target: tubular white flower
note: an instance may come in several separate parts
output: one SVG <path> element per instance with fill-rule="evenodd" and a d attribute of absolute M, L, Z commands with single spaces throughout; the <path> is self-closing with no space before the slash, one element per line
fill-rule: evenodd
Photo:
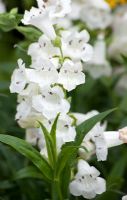
<path fill-rule="evenodd" d="M 85 83 L 85 75 L 82 71 L 82 66 L 81 62 L 75 63 L 71 62 L 73 61 L 68 60 L 66 61 L 65 61 L 61 69 L 60 68 L 58 83 L 62 84 L 64 88 L 68 91 L 70 91 L 76 88 L 76 86 L 80 85 L 81 84 Z"/>
<path fill-rule="evenodd" d="M 127 195 L 126 195 L 122 197 L 122 200 L 127 200 Z"/>
<path fill-rule="evenodd" d="M 73 31 L 63 31 L 61 32 L 62 36 L 62 47 L 63 53 L 65 57 L 69 57 L 73 60 L 81 61 L 81 60 L 85 62 L 89 61 L 92 58 L 93 50 L 92 46 L 88 44 L 88 42 L 90 37 L 87 31 L 86 30 L 80 31 L 82 32 L 78 32 L 75 30 Z"/>
<path fill-rule="evenodd" d="M 104 36 L 101 34 L 100 34 L 97 39 L 97 41 L 96 41 L 93 49 L 94 49 L 93 53 L 93 57 L 92 58 L 84 67 L 84 69 L 88 71 L 92 77 L 96 79 L 97 78 L 101 77 L 102 76 L 110 76 L 112 72 L 112 69 L 109 63 L 106 59 L 106 45 L 104 40 Z"/>
<path fill-rule="evenodd" d="M 45 8 L 40 9 L 38 8 L 32 7 L 30 11 L 29 13 L 29 11 L 25 11 L 24 18 L 22 19 L 22 23 L 26 25 L 32 25 L 39 29 L 45 34 L 53 40 L 55 39 L 56 35 L 53 25 L 53 23 L 49 18 L 49 14 Z"/>
<path fill-rule="evenodd" d="M 106 143 L 108 148 L 121 145 L 122 144 L 123 144 L 122 140 L 120 139 L 120 135 L 119 131 L 107 131 L 103 133 L 104 135 L 104 139 L 105 137 Z"/>
<path fill-rule="evenodd" d="M 11 81 L 10 89 L 11 93 L 18 93 L 23 92 L 21 91 L 25 88 L 27 81 L 26 74 L 25 65 L 21 59 L 18 60 L 18 65 L 19 69 L 15 69 L 12 76 Z"/>
<path fill-rule="evenodd" d="M 33 97 L 33 102 L 32 100 L 33 108 L 36 110 L 40 113 L 42 113 L 46 118 L 50 119 L 55 118 L 58 113 L 62 113 L 65 114 L 69 112 L 70 106 L 69 102 L 65 99 L 64 98 L 64 93 L 61 87 L 57 86 L 56 86 L 52 88 L 46 88 L 42 89 L 41 94 Z"/>
<path fill-rule="evenodd" d="M 53 26 L 56 18 L 63 17 L 71 11 L 70 2 L 71 2 L 70 0 L 66 0 L 62 1 L 63 0 L 46 1 L 46 2 L 38 0 L 38 4 L 39 8 L 32 7 L 32 8 L 29 13 L 29 11 L 25 11 L 24 18 L 22 19 L 22 23 L 24 23 L 26 25 L 30 24 L 38 28 L 47 35 L 47 36 L 53 40 L 56 38 L 56 34 Z"/>
<path fill-rule="evenodd" d="M 74 180 L 70 183 L 70 192 L 75 196 L 82 196 L 87 199 L 91 199 L 95 197 L 97 193 L 98 194 L 101 194 L 106 191 L 106 183 L 104 179 L 99 177 L 100 173 L 95 167 L 90 167 L 90 166 L 86 161 L 82 160 L 80 160 L 78 164 L 78 171 L 76 175 Z"/>

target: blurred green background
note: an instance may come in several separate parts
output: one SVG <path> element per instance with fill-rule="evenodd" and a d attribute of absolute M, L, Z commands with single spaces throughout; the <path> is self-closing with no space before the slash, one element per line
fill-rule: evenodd
<path fill-rule="evenodd" d="M 26 39 L 23 35 L 16 30 L 5 32 L 0 28 L 0 133 L 10 134 L 24 139 L 25 130 L 20 129 L 18 125 L 15 120 L 16 106 L 16 95 L 10 94 L 9 90 L 9 86 L 11 78 L 11 75 L 16 66 L 17 59 L 21 58 L 28 63 L 30 59 L 26 56 L 26 50 L 29 43 L 31 42 L 29 38 Z M 115 90 L 115 87 L 119 78 L 117 75 L 107 78 L 103 77 L 97 80 L 93 79 L 87 75 L 86 84 L 79 86 L 75 91 L 70 94 L 72 97 L 72 111 L 78 112 L 85 113 L 91 110 L 97 110 L 101 112 L 111 108 L 118 107 L 118 110 L 111 115 L 107 118 L 108 122 L 108 130 L 116 130 L 122 127 L 127 125 L 127 94 L 126 90 L 122 96 Z M 15 172 L 20 169 L 29 164 L 28 160 L 25 159 L 20 155 L 7 146 L 0 144 L 0 200 L 41 200 L 48 199 L 48 191 L 47 191 L 44 183 L 40 181 L 31 179 L 26 179 L 18 181 L 12 181 L 12 178 Z M 107 179 L 108 185 L 108 191 L 100 196 L 96 197 L 96 199 L 103 200 L 116 200 L 121 199 L 124 193 L 127 194 L 127 149 L 126 145 L 125 145 L 109 150 L 109 154 L 107 162 L 96 162 L 96 157 L 90 162 L 93 164 L 101 171 L 103 177 Z M 4 0 L 8 12 L 13 8 L 17 7 L 21 15 L 25 9 L 29 9 L 31 6 L 35 4 L 35 0 Z M 114 63 L 114 61 L 110 61 L 114 68 L 116 66 L 120 63 Z M 125 67 L 127 67 L 127 63 L 124 62 Z M 72 199 L 76 199 L 73 196 Z"/>

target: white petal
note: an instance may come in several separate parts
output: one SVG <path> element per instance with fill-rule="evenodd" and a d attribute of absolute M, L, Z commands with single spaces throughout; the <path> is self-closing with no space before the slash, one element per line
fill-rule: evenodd
<path fill-rule="evenodd" d="M 82 188 L 80 183 L 76 181 L 72 181 L 69 186 L 70 192 L 72 194 L 75 196 L 79 196 L 82 195 Z"/>
<path fill-rule="evenodd" d="M 119 132 L 117 131 L 108 131 L 104 132 L 104 137 L 106 141 L 108 148 L 116 146 L 123 144 L 124 143 L 120 140 L 119 136 Z"/>

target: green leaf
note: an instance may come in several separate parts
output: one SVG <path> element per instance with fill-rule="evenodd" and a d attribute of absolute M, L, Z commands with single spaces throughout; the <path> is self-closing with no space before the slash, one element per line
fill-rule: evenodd
<path fill-rule="evenodd" d="M 76 128 L 77 134 L 75 141 L 73 142 L 68 143 L 64 145 L 59 155 L 57 165 L 57 174 L 58 178 L 64 168 L 68 163 L 71 164 L 72 164 L 72 160 L 74 163 L 74 158 L 75 158 L 78 152 L 79 147 L 80 147 L 85 136 L 96 124 L 97 123 L 102 120 L 108 115 L 117 109 L 112 109 L 110 110 L 109 110 L 93 117 L 87 120 L 81 124 Z"/>
<path fill-rule="evenodd" d="M 54 121 L 53 125 L 52 126 L 50 134 L 53 142 L 54 143 L 54 147 L 56 150 L 57 151 L 56 137 L 57 121 L 58 123 L 59 115 L 60 115 L 59 113 Z M 56 151 L 56 153 L 57 153 L 57 152 Z"/>
<path fill-rule="evenodd" d="M 45 138 L 46 146 L 47 151 L 49 160 L 51 165 L 52 165 L 52 168 L 54 166 L 56 161 L 55 148 L 50 134 L 44 125 L 40 122 L 39 123 L 43 132 Z"/>
<path fill-rule="evenodd" d="M 20 22 L 22 18 L 22 15 L 18 14 L 17 13 L 17 9 L 15 8 L 11 10 L 10 13 L 4 13 L 0 14 L 0 29 L 1 29 L 6 32 L 10 31 L 16 28 L 16 27 Z"/>
<path fill-rule="evenodd" d="M 16 172 L 13 178 L 14 180 L 21 179 L 30 178 L 45 179 L 45 178 L 39 171 L 38 169 L 37 171 L 37 168 L 33 166 L 30 166 L 26 167 Z"/>
<path fill-rule="evenodd" d="M 25 36 L 25 38 L 32 42 L 34 42 L 38 41 L 39 38 L 42 34 L 42 32 L 33 27 L 28 27 L 30 26 L 25 27 L 23 26 L 20 26 L 16 27 L 17 30 Z"/>
<path fill-rule="evenodd" d="M 4 180 L 6 181 L 0 181 L 0 190 L 3 190 L 13 188 L 15 187 L 15 184 L 8 180 Z"/>
<path fill-rule="evenodd" d="M 50 180 L 51 182 L 52 178 L 52 170 L 50 166 L 46 160 L 41 156 L 39 152 L 28 143 L 25 141 L 21 139 L 17 138 L 13 136 L 0 134 L 0 142 L 1 142 L 8 145 L 12 147 L 17 151 L 29 159 L 41 172 L 45 178 L 49 181 Z"/>

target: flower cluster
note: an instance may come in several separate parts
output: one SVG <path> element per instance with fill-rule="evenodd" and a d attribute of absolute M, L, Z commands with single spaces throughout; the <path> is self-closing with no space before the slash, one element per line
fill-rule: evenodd
<path fill-rule="evenodd" d="M 96 67 L 101 68 L 104 66 L 105 75 L 111 75 L 111 70 L 109 64 L 106 59 L 104 35 L 100 33 L 93 49 L 89 43 L 90 37 L 88 32 L 84 30 L 79 31 L 75 28 L 70 27 L 69 29 L 58 29 L 60 20 L 66 19 L 66 14 L 68 19 L 74 19 L 73 14 L 78 18 L 80 13 L 82 20 L 86 22 L 90 29 L 100 29 L 102 30 L 108 26 L 111 22 L 110 9 L 108 5 L 105 1 L 98 0 L 94 1 L 90 0 L 83 4 L 83 10 L 79 7 L 76 12 L 71 13 L 71 1 L 69 0 L 50 0 L 46 1 L 42 0 L 37 0 L 38 7 L 32 7 L 30 11 L 26 11 L 22 20 L 22 23 L 26 25 L 32 25 L 41 31 L 42 33 L 41 37 L 35 42 L 30 45 L 28 49 L 28 54 L 31 58 L 31 65 L 27 68 L 22 59 L 18 59 L 18 67 L 13 73 L 10 88 L 10 92 L 18 94 L 18 102 L 16 118 L 20 126 L 26 130 L 26 140 L 33 145 L 38 145 L 41 154 L 48 158 L 45 140 L 41 129 L 37 127 L 37 121 L 41 122 L 46 127 L 49 132 L 57 115 L 60 114 L 58 121 L 56 133 L 57 153 L 61 152 L 61 147 L 67 142 L 75 141 L 76 131 L 76 126 L 80 124 L 84 121 L 98 114 L 98 111 L 92 111 L 86 114 L 72 113 L 70 111 L 70 99 L 67 94 L 81 84 L 85 83 L 85 75 L 83 71 L 84 66 L 96 78 L 104 73 L 102 71 L 96 73 Z M 88 199 L 94 198 L 98 194 L 103 193 L 106 189 L 106 184 L 104 179 L 99 177 L 100 173 L 96 168 L 92 167 L 86 162 L 92 155 L 96 153 L 98 161 L 103 161 L 107 159 L 108 152 L 108 148 L 122 144 L 127 142 L 127 132 L 126 128 L 119 131 L 112 132 L 114 131 L 106 132 L 106 121 L 104 124 L 98 123 L 95 126 L 85 137 L 82 144 L 84 148 L 80 148 L 79 151 L 80 158 L 78 165 L 78 172 L 70 184 L 70 192 L 75 196 L 82 196 Z M 76 0 L 72 7 L 73 8 L 79 4 Z M 93 64 L 95 67 L 94 74 L 91 68 Z M 88 67 L 85 66 L 87 62 Z"/>

